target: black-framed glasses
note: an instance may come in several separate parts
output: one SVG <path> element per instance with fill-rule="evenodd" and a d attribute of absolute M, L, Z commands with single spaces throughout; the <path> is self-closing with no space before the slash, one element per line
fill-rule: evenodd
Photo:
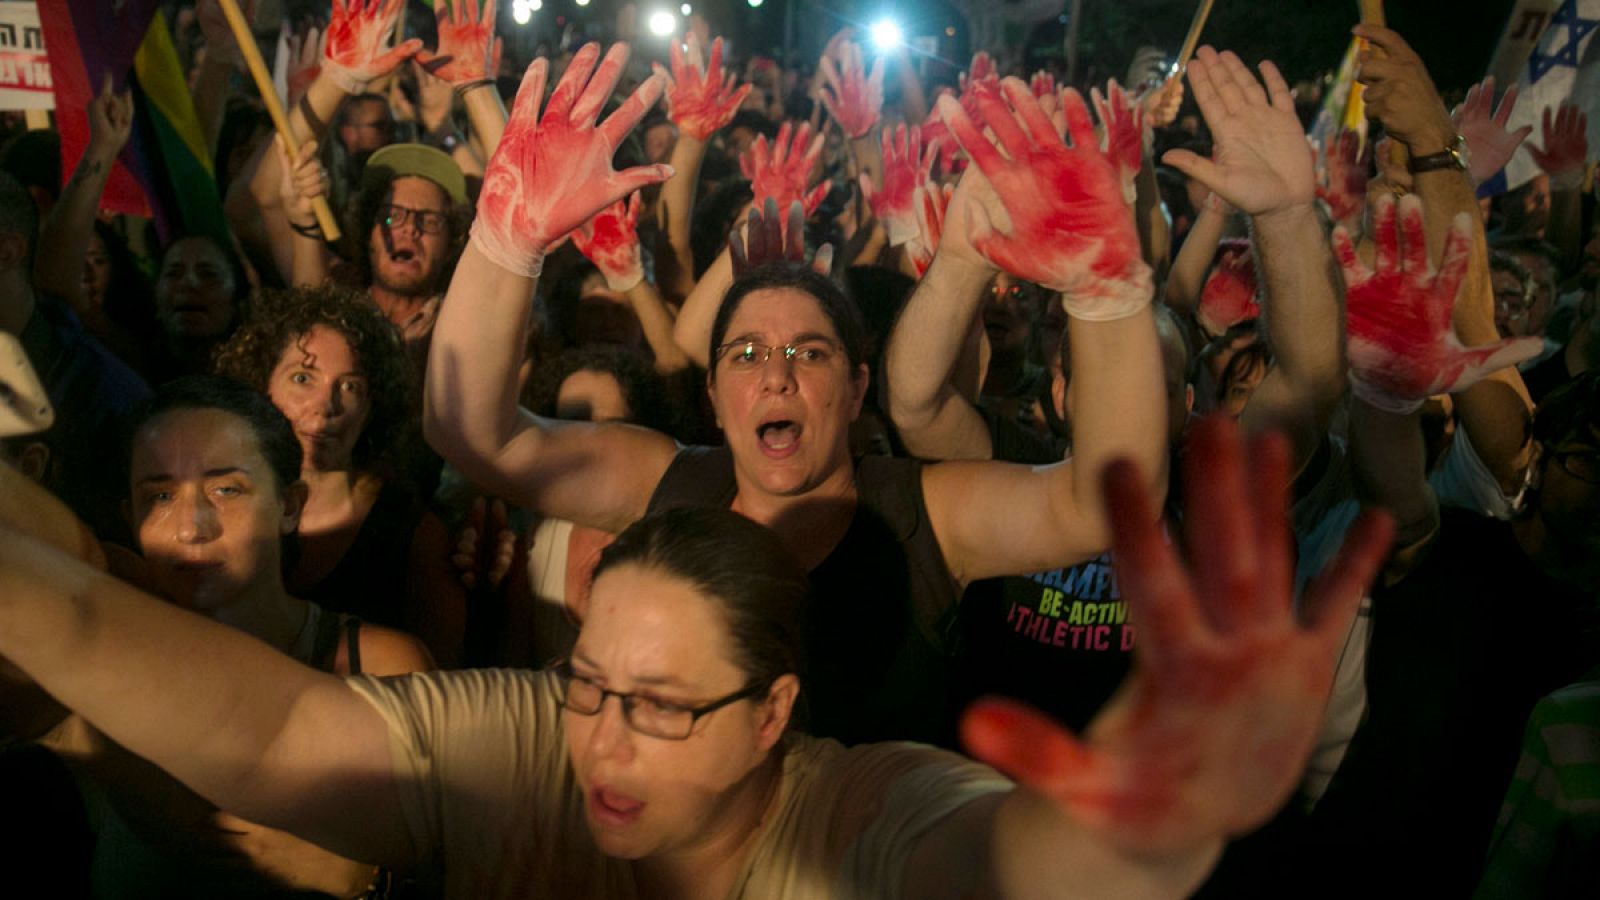
<path fill-rule="evenodd" d="M 738 691 L 703 705 L 690 707 L 639 694 L 611 691 L 575 673 L 569 661 L 563 661 L 552 667 L 560 684 L 563 707 L 575 713 L 588 716 L 599 713 L 607 697 L 617 697 L 621 703 L 625 722 L 635 731 L 650 736 L 670 740 L 685 740 L 690 736 L 697 721 L 706 715 L 737 702 L 759 695 L 765 688 L 759 685 L 750 685 Z"/>
<path fill-rule="evenodd" d="M 1587 447 L 1582 449 L 1558 450 L 1552 453 L 1553 460 L 1570 476 L 1586 483 L 1600 485 L 1600 448 Z"/>
<path fill-rule="evenodd" d="M 819 368 L 829 365 L 841 350 L 840 345 L 828 338 L 814 337 L 778 347 L 755 341 L 741 340 L 725 343 L 716 349 L 715 359 L 721 362 L 725 357 L 731 369 L 752 371 L 758 369 L 768 361 L 774 351 L 781 351 L 785 360 L 802 366 Z"/>
<path fill-rule="evenodd" d="M 380 209 L 382 224 L 390 228 L 399 228 L 405 226 L 407 222 L 414 221 L 418 229 L 425 234 L 439 234 L 448 223 L 448 216 L 444 211 L 416 209 L 394 204 L 390 204 Z"/>

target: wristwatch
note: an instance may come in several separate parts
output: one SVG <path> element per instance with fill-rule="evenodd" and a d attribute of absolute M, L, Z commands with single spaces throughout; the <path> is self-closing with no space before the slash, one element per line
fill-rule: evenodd
<path fill-rule="evenodd" d="M 1407 167 L 1412 174 L 1447 169 L 1454 169 L 1460 171 L 1467 171 L 1469 167 L 1470 155 L 1466 139 L 1457 133 L 1446 145 L 1442 152 L 1432 154 L 1410 157 Z"/>
<path fill-rule="evenodd" d="M 452 154 L 461 143 L 461 139 L 453 124 L 446 122 L 443 126 L 426 136 L 425 142 L 442 150 L 448 154 Z"/>

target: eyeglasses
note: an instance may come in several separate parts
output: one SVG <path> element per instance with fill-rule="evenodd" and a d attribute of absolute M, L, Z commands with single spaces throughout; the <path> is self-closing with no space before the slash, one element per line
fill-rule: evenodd
<path fill-rule="evenodd" d="M 768 361 L 775 350 L 781 351 L 785 360 L 809 368 L 821 368 L 830 364 L 842 348 L 833 340 L 817 337 L 777 347 L 754 341 L 734 341 L 719 346 L 714 357 L 719 361 L 726 358 L 731 369 L 749 371 L 757 370 Z"/>
<path fill-rule="evenodd" d="M 417 229 L 426 234 L 439 234 L 448 222 L 448 215 L 442 211 L 414 209 L 398 205 L 390 204 L 380 210 L 383 225 L 390 228 L 401 228 L 409 221 L 415 221 Z"/>
<path fill-rule="evenodd" d="M 1556 450 L 1551 457 L 1566 473 L 1574 478 L 1589 484 L 1600 484 L 1600 449 L 1587 448 L 1579 450 Z"/>
<path fill-rule="evenodd" d="M 758 685 L 752 685 L 699 707 L 689 707 L 638 694 L 610 691 L 574 672 L 569 660 L 553 667 L 560 684 L 563 706 L 576 714 L 588 716 L 599 713 L 607 697 L 616 696 L 621 703 L 625 722 L 635 731 L 650 736 L 670 740 L 685 740 L 690 736 L 696 722 L 705 715 L 739 701 L 759 695 L 765 689 Z"/>

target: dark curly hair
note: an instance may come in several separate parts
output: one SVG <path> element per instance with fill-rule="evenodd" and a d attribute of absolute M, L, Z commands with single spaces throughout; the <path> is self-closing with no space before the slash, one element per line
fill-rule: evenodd
<path fill-rule="evenodd" d="M 390 201 L 390 192 L 395 180 L 405 175 L 398 175 L 393 178 L 371 184 L 358 190 L 346 216 L 347 226 L 347 239 L 343 246 L 358 281 L 363 285 L 372 284 L 373 270 L 368 246 L 373 229 L 377 226 L 380 213 Z M 468 237 L 472 218 L 472 208 L 451 202 L 446 197 L 447 216 L 450 239 L 448 248 L 445 254 L 447 262 L 439 273 L 438 288 L 442 291 L 449 283 Z"/>
<path fill-rule="evenodd" d="M 313 288 L 302 287 L 264 294 L 250 316 L 218 352 L 213 363 L 216 373 L 237 379 L 266 394 L 272 373 L 291 344 L 298 344 L 317 325 L 328 327 L 342 335 L 351 347 L 368 382 L 372 406 L 365 427 L 354 448 L 352 462 L 358 469 L 373 470 L 387 465 L 403 439 L 415 409 L 414 374 L 398 332 L 365 296 L 351 289 L 330 284 Z"/>

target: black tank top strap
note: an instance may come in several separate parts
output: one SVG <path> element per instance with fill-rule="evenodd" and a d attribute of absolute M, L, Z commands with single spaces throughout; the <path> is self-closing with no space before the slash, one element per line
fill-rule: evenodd
<path fill-rule="evenodd" d="M 679 450 L 655 489 L 647 508 L 649 513 L 680 508 L 713 507 L 726 508 L 731 505 L 737 490 L 731 454 L 727 447 L 689 446 Z"/>
<path fill-rule="evenodd" d="M 360 650 L 360 628 L 363 622 L 359 617 L 341 615 L 343 622 L 343 629 L 347 644 L 348 675 L 362 675 L 362 668 Z"/>

